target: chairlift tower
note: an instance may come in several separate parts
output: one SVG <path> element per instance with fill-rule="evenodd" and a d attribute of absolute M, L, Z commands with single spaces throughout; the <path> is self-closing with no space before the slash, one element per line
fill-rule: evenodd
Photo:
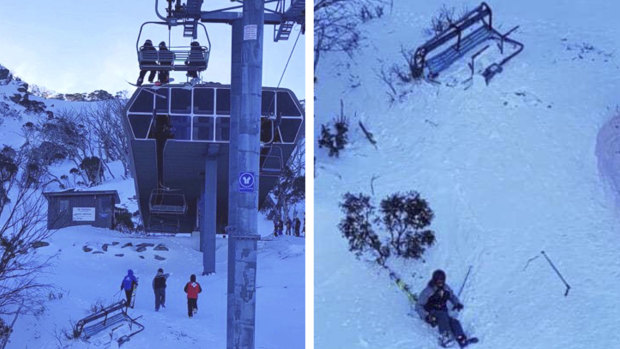
<path fill-rule="evenodd" d="M 228 259 L 228 282 L 227 349 L 254 349 L 255 335 L 256 271 L 257 263 L 256 254 L 259 237 L 257 223 L 261 151 L 261 136 L 263 40 L 264 24 L 274 25 L 274 41 L 287 40 L 295 23 L 303 25 L 305 18 L 305 0 L 246 0 L 240 5 L 216 10 L 202 11 L 203 0 L 187 0 L 184 5 L 181 0 L 167 0 L 168 6 L 165 16 L 159 13 L 158 0 L 155 1 L 157 16 L 170 25 L 183 25 L 185 36 L 195 38 L 199 22 L 228 24 L 232 26 L 232 39 L 230 103 L 230 128 L 228 186 Z M 209 186 L 207 175 L 216 164 L 207 160 L 205 171 L 205 187 Z M 215 204 L 204 198 L 203 205 L 205 211 Z M 265 3 L 276 4 L 275 9 L 266 8 Z"/>

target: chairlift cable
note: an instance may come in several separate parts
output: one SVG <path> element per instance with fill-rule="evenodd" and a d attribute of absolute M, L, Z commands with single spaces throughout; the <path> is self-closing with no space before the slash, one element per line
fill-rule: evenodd
<path fill-rule="evenodd" d="M 282 81 L 293 53 L 296 47 L 296 45 L 301 34 L 301 30 L 300 30 L 295 41 L 288 58 L 282 73 L 278 83 L 276 87 L 276 91 L 274 91 L 274 95 L 267 110 L 269 111 L 275 102 L 275 101 L 277 90 L 280 86 L 281 82 Z"/>
<path fill-rule="evenodd" d="M 282 74 L 278 83 L 277 88 L 279 88 L 281 82 L 286 71 L 291 58 L 292 58 L 292 54 L 293 54 L 296 47 L 296 45 L 301 34 L 301 29 L 298 33 L 297 37 L 293 46 L 290 54 L 288 58 L 287 62 L 285 66 Z"/>

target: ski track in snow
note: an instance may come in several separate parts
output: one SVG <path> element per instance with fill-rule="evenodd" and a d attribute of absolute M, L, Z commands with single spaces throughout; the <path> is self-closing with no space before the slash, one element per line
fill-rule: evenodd
<path fill-rule="evenodd" d="M 617 348 L 620 336 L 616 329 L 620 312 L 620 261 L 617 250 L 620 239 L 614 189 L 620 188 L 620 176 L 614 178 L 620 163 L 617 151 L 618 137 L 599 131 L 614 115 L 620 78 L 619 59 L 614 55 L 620 31 L 608 12 L 594 11 L 598 6 L 616 8 L 611 4 L 574 2 L 574 12 L 556 0 L 541 4 L 498 2 L 492 5 L 495 24 L 506 30 L 518 24 L 522 27 L 513 35 L 526 46 L 487 87 L 477 79 L 470 88 L 440 86 L 424 83 L 410 86 L 411 93 L 391 106 L 384 92 L 389 89 L 376 75 L 382 65 L 404 64 L 399 47 L 413 49 L 425 39 L 419 34 L 439 5 L 395 2 L 392 14 L 364 27 L 368 40 L 353 60 L 334 54 L 321 57 L 316 88 L 316 126 L 327 122 L 339 113 L 340 98 L 345 102 L 345 114 L 351 118 L 350 143 L 338 159 L 329 158 L 323 149 L 317 149 L 317 171 L 315 183 L 316 222 L 315 261 L 315 347 L 320 348 L 363 348 L 416 349 L 437 348 L 435 330 L 427 327 L 417 316 L 411 317 L 408 300 L 383 271 L 366 261 L 356 260 L 336 227 L 342 216 L 338 204 L 346 191 L 371 193 L 370 184 L 374 175 L 375 207 L 384 196 L 397 191 L 418 190 L 436 213 L 432 227 L 436 232 L 438 243 L 425 253 L 425 262 L 393 262 L 396 269 L 418 293 L 436 267 L 448 271 L 448 282 L 457 292 L 470 264 L 474 268 L 461 297 L 466 309 L 459 316 L 466 331 L 482 339 L 471 348 L 539 348 L 544 349 Z M 544 249 L 572 287 L 567 298 L 563 296 L 565 287 L 541 253 Z M 370 145 L 357 125 L 358 118 L 375 134 L 379 150 Z M 448 5 L 462 6 L 462 2 L 448 1 Z M 453 67 L 449 73 L 459 74 L 459 67 Z M 360 86 L 353 89 L 350 77 Z"/>

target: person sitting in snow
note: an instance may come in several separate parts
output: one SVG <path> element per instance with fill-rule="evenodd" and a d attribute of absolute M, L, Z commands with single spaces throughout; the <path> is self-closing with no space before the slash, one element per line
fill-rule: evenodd
<path fill-rule="evenodd" d="M 197 312 L 197 302 L 198 294 L 202 292 L 200 284 L 196 282 L 196 275 L 192 274 L 190 277 L 190 281 L 185 285 L 184 290 L 187 294 L 188 310 L 188 315 L 191 319 Z"/>
<path fill-rule="evenodd" d="M 453 309 L 459 311 L 463 309 L 463 306 L 456 295 L 446 283 L 446 275 L 444 271 L 440 270 L 435 270 L 432 275 L 432 279 L 428 283 L 426 288 L 420 294 L 415 309 L 421 318 L 433 327 L 438 326 L 442 347 L 447 345 L 455 338 L 461 348 L 470 343 L 464 333 L 460 323 L 457 319 L 450 317 L 447 306 L 448 299 L 452 303 Z"/>
<path fill-rule="evenodd" d="M 152 285 L 154 291 L 155 297 L 155 311 L 159 310 L 160 306 L 165 308 L 165 297 L 166 281 L 169 275 L 170 274 L 164 274 L 163 269 L 159 268 L 156 275 L 153 280 Z"/>
<path fill-rule="evenodd" d="M 123 279 L 121 285 L 121 290 L 125 290 L 126 300 L 126 307 L 129 307 L 131 303 L 131 298 L 133 293 L 134 287 L 138 287 L 138 281 L 134 275 L 133 270 L 129 269 L 126 276 Z"/>

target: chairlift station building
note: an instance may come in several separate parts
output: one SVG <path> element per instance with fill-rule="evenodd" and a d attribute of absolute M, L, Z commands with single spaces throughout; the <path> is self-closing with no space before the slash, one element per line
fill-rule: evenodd
<path fill-rule="evenodd" d="M 230 85 L 207 83 L 193 86 L 184 84 L 172 84 L 158 87 L 146 86 L 138 88 L 128 103 L 125 126 L 130 142 L 131 165 L 141 214 L 147 231 L 180 232 L 191 232 L 214 214 L 217 232 L 223 233 L 228 221 L 228 195 L 229 181 L 239 180 L 236 175 L 229 178 L 229 137 L 231 106 Z M 282 169 L 293 151 L 297 139 L 304 130 L 304 113 L 300 103 L 291 90 L 264 87 L 262 93 L 260 137 L 260 178 L 258 186 L 259 204 L 264 201 L 268 193 L 275 185 Z M 169 115 L 172 137 L 166 140 L 163 150 L 163 185 L 170 189 L 160 190 L 158 183 L 157 148 L 153 133 L 156 115 Z"/>

